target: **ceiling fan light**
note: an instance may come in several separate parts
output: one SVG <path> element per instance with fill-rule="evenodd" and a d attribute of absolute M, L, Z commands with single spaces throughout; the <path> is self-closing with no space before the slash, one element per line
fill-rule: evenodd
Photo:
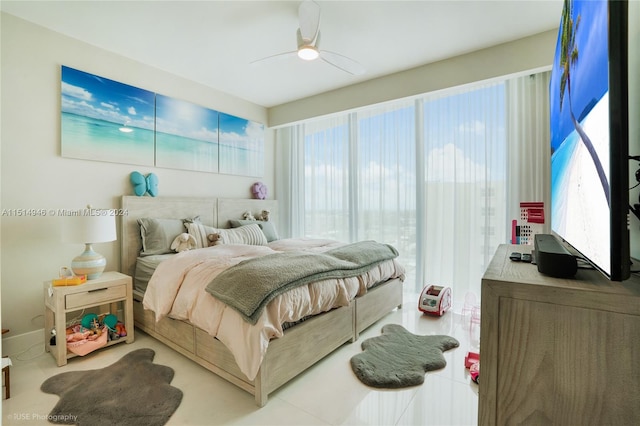
<path fill-rule="evenodd" d="M 297 53 L 299 58 L 309 61 L 317 59 L 319 57 L 319 53 L 317 49 L 315 47 L 311 46 L 301 46 L 303 47 L 299 48 Z"/>

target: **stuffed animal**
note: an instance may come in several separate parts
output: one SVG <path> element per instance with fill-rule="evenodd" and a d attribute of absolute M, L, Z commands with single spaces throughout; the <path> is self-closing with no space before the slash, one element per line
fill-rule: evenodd
<path fill-rule="evenodd" d="M 221 234 L 219 233 L 215 233 L 211 234 L 208 234 L 207 236 L 207 240 L 209 241 L 208 245 L 209 247 L 221 244 Z"/>
<path fill-rule="evenodd" d="M 243 219 L 246 220 L 256 220 L 256 219 L 250 211 L 245 211 L 243 214 Z"/>
<path fill-rule="evenodd" d="M 261 214 L 259 216 L 258 214 L 257 220 L 262 221 L 268 221 L 270 212 L 269 210 L 262 210 Z"/>
<path fill-rule="evenodd" d="M 170 247 L 173 251 L 180 252 L 190 250 L 196 248 L 196 241 L 194 236 L 187 233 L 181 233 L 175 238 Z"/>
<path fill-rule="evenodd" d="M 265 184 L 261 182 L 257 182 L 252 185 L 251 191 L 255 199 L 265 199 L 267 196 L 267 188 Z"/>

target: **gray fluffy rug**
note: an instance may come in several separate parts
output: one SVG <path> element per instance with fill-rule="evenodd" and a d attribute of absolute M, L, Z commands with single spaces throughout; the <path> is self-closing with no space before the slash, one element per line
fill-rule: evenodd
<path fill-rule="evenodd" d="M 396 324 L 387 324 L 382 329 L 382 335 L 363 341 L 362 346 L 363 352 L 351 358 L 351 367 L 358 378 L 366 385 L 379 388 L 400 388 L 418 385 L 424 382 L 425 373 L 429 371 L 444 368 L 446 363 L 442 352 L 459 346 L 459 342 L 453 337 L 441 335 L 428 335 L 424 336 L 412 334 L 403 327 Z"/>
<path fill-rule="evenodd" d="M 169 367 L 152 363 L 155 353 L 152 349 L 139 349 L 129 353 L 110 366 L 97 370 L 65 372 L 47 379 L 41 386 L 42 392 L 60 395 L 60 400 L 49 415 L 49 421 L 56 424 L 99 425 L 164 425 L 179 406 L 183 395 L 181 390 L 170 385 L 175 372 Z"/>

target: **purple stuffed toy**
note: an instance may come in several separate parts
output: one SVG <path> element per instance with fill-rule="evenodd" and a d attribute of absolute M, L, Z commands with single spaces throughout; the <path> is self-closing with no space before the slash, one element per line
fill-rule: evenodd
<path fill-rule="evenodd" d="M 253 184 L 252 189 L 252 193 L 254 197 L 254 198 L 264 200 L 262 199 L 266 199 L 267 195 L 267 188 L 265 184 L 261 182 L 257 182 Z"/>

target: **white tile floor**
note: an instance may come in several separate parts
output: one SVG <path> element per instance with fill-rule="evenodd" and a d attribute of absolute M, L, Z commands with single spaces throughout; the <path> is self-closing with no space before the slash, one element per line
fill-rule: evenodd
<path fill-rule="evenodd" d="M 216 376 L 145 334 L 137 331 L 134 343 L 116 345 L 81 358 L 73 358 L 65 367 L 57 367 L 50 353 L 28 354 L 12 358 L 14 364 L 11 370 L 11 399 L 2 401 L 2 425 L 26 425 L 47 424 L 46 415 L 57 402 L 59 396 L 42 393 L 39 389 L 41 383 L 47 378 L 63 372 L 101 368 L 114 362 L 131 350 L 146 347 L 156 350 L 155 363 L 170 366 L 176 371 L 172 384 L 182 390 L 184 394 L 181 405 L 169 421 L 168 425 L 220 425 L 224 424 L 265 425 L 475 425 L 477 421 L 478 386 L 472 383 L 464 366 L 464 358 L 468 350 L 478 348 L 479 328 L 469 326 L 469 319 L 450 311 L 441 318 L 423 316 L 416 308 L 416 295 L 405 295 L 404 308 L 391 313 L 363 333 L 357 343 L 346 344 L 301 375 L 270 395 L 268 404 L 262 408 L 257 407 L 252 396 Z M 427 374 L 423 385 L 402 390 L 379 390 L 365 386 L 354 376 L 348 360 L 361 351 L 360 345 L 363 340 L 380 334 L 380 328 L 387 323 L 397 323 L 417 334 L 448 334 L 460 340 L 460 347 L 444 353 L 448 364 L 444 369 Z"/>

